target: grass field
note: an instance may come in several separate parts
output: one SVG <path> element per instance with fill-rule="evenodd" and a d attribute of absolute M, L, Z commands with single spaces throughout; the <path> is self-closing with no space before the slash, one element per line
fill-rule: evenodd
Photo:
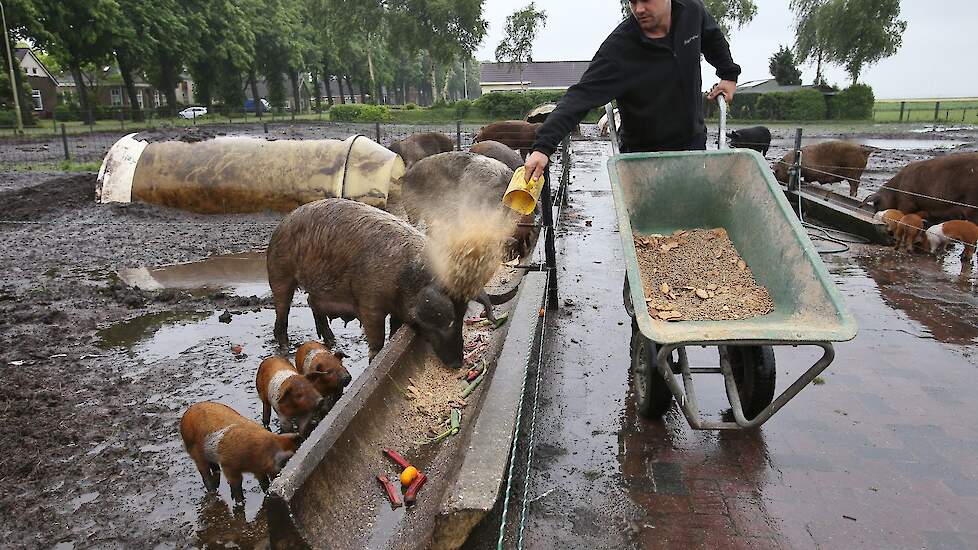
<path fill-rule="evenodd" d="M 883 100 L 877 101 L 874 107 L 874 120 L 880 122 L 899 122 L 901 118 L 901 105 L 903 105 L 903 122 L 932 122 L 936 121 L 944 123 L 967 123 L 974 124 L 978 123 L 978 98 L 959 98 L 961 99 L 937 100 Z"/>

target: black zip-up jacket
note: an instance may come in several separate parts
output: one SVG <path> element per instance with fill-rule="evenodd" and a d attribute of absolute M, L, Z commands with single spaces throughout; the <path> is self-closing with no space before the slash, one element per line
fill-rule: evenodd
<path fill-rule="evenodd" d="M 705 143 L 706 130 L 703 111 L 702 81 L 700 64 L 701 54 L 716 68 L 719 79 L 736 82 L 741 70 L 732 60 L 728 43 L 715 21 L 699 0 L 672 0 L 671 48 L 666 41 L 654 42 L 644 35 L 635 17 L 630 15 L 611 33 L 601 46 L 578 84 L 571 87 L 538 131 L 533 149 L 552 156 L 560 142 L 591 110 L 616 98 L 621 115 L 620 139 L 622 151 L 658 151 L 687 149 L 697 142 Z"/>

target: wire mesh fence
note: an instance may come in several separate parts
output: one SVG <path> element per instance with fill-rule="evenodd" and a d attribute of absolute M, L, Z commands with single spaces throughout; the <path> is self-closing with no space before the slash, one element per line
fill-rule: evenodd
<path fill-rule="evenodd" d="M 200 139 L 224 136 L 247 136 L 275 139 L 309 140 L 314 139 L 344 139 L 352 135 L 363 135 L 385 146 L 414 134 L 424 132 L 440 132 L 450 137 L 458 149 L 468 149 L 482 125 L 455 123 L 421 124 L 353 123 L 307 120 L 290 121 L 268 117 L 259 121 L 253 118 L 186 126 L 162 125 L 148 128 L 129 125 L 112 128 L 97 125 L 84 132 L 70 131 L 66 123 L 56 131 L 0 136 L 0 171 L 70 161 L 78 163 L 99 162 L 120 138 L 131 133 L 143 133 L 156 139 L 170 137 L 177 140 Z"/>

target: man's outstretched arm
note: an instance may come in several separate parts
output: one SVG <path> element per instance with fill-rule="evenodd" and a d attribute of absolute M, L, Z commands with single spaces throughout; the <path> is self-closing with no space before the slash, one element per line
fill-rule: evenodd
<path fill-rule="evenodd" d="M 549 156 L 555 152 L 560 143 L 581 121 L 591 110 L 607 103 L 622 93 L 625 88 L 624 76 L 620 71 L 616 62 L 600 51 L 595 56 L 579 82 L 570 88 L 560 101 L 557 108 L 549 115 L 545 123 L 538 129 L 532 153 L 527 159 L 525 170 L 528 179 L 540 177 L 549 160 Z"/>

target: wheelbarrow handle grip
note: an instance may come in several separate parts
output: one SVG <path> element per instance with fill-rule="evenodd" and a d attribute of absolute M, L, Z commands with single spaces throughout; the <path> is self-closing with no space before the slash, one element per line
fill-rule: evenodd
<path fill-rule="evenodd" d="M 727 148 L 726 124 L 727 120 L 727 102 L 723 92 L 716 97 L 720 112 L 719 123 L 718 148 L 722 150 Z"/>

